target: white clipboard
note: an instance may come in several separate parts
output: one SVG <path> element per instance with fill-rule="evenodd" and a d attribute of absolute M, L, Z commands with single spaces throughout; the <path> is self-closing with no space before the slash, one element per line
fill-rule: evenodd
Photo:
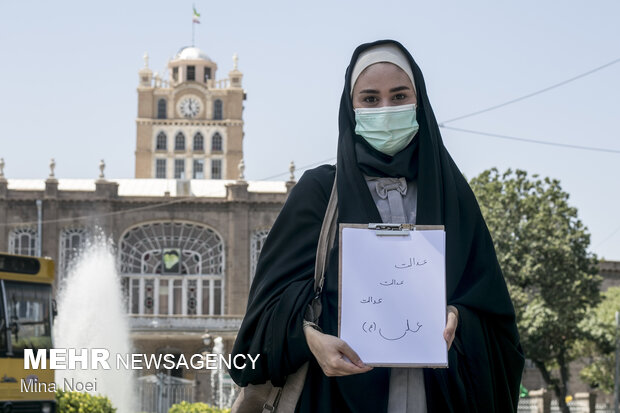
<path fill-rule="evenodd" d="M 445 247 L 445 231 L 442 225 L 380 224 L 340 224 L 339 251 L 339 284 L 338 335 L 354 349 L 365 364 L 373 366 L 398 367 L 448 367 L 447 345 L 443 336 L 446 320 Z"/>

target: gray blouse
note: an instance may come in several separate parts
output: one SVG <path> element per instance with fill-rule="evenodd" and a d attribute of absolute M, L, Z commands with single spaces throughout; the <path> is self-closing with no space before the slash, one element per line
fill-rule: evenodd
<path fill-rule="evenodd" d="M 417 181 L 407 181 L 403 178 L 382 178 L 365 176 L 368 187 L 382 219 L 383 223 L 406 223 L 415 224 L 417 208 Z M 391 413 L 427 413 L 423 370 L 419 368 L 390 368 L 389 398 L 387 411 Z"/>

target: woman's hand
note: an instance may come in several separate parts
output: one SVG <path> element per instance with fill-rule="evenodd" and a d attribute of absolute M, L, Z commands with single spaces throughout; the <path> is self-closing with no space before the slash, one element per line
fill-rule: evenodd
<path fill-rule="evenodd" d="M 310 327 L 304 327 L 304 333 L 309 347 L 326 376 L 343 376 L 362 373 L 369 371 L 373 368 L 365 365 L 351 347 L 344 341 L 337 337 L 322 333 Z"/>
<path fill-rule="evenodd" d="M 455 332 L 458 325 L 458 309 L 450 304 L 447 308 L 447 314 L 446 327 L 443 334 L 444 338 L 448 345 L 448 349 L 450 349 L 452 343 L 455 337 Z"/>

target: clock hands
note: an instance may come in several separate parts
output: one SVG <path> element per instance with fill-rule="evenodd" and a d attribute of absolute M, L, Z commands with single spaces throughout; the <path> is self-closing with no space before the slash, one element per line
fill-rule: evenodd
<path fill-rule="evenodd" d="M 183 100 L 181 104 L 181 111 L 184 116 L 188 118 L 192 118 L 198 114 L 200 110 L 200 103 L 197 99 L 193 98 L 188 98 Z"/>

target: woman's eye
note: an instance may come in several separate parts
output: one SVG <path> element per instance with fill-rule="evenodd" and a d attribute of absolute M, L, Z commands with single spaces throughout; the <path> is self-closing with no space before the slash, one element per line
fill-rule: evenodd
<path fill-rule="evenodd" d="M 366 96 L 363 100 L 364 102 L 369 103 L 376 103 L 378 101 L 377 97 L 373 96 Z"/>
<path fill-rule="evenodd" d="M 407 98 L 408 97 L 404 94 L 398 94 L 393 97 L 394 100 L 402 100 Z"/>

